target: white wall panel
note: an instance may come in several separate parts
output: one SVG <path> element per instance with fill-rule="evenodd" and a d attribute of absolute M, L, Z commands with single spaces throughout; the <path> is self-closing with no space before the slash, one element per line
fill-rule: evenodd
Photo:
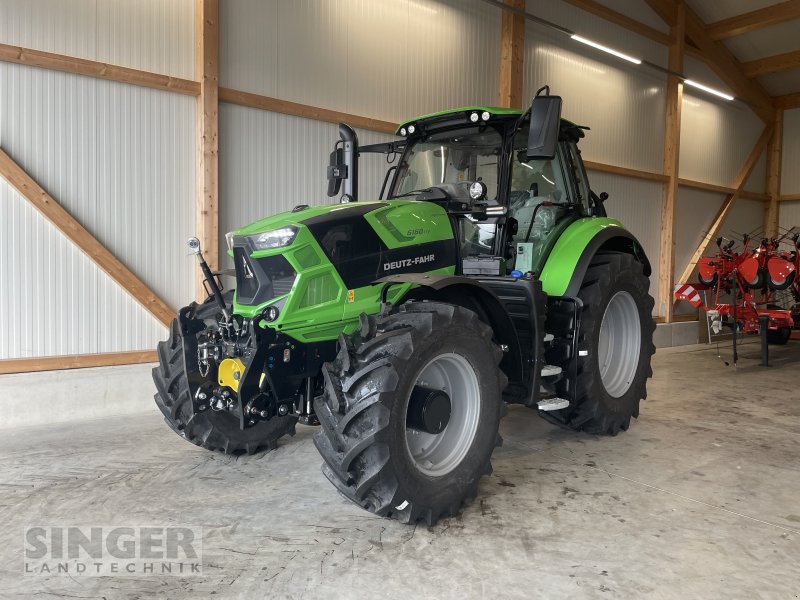
<path fill-rule="evenodd" d="M 666 47 L 640 35 L 595 16 L 562 0 L 527 0 L 527 12 L 575 32 L 580 35 L 630 55 L 661 65 L 665 67 L 668 55 Z M 526 36 L 526 42 L 534 41 L 540 34 L 546 32 L 556 36 L 570 49 L 574 49 L 575 53 L 617 66 L 619 59 L 571 40 L 568 35 L 535 25 L 536 37 Z M 636 0 L 614 0 L 613 4 L 621 7 L 629 5 L 633 7 L 622 11 L 628 14 L 639 12 L 640 8 L 633 8 Z M 639 67 L 642 72 L 647 72 L 645 68 Z"/>
<path fill-rule="evenodd" d="M 786 195 L 791 195 L 800 194 L 800 109 L 784 111 L 784 127 L 781 184 L 781 194 Z"/>
<path fill-rule="evenodd" d="M 759 77 L 758 81 L 770 96 L 778 96 L 795 93 L 800 89 L 800 69 L 796 69 L 789 71 L 784 71 Z M 798 42 L 794 41 L 795 45 Z"/>
<path fill-rule="evenodd" d="M 772 5 L 777 3 L 776 0 L 690 0 L 686 3 L 693 9 L 694 9 L 705 23 L 711 23 Z"/>
<path fill-rule="evenodd" d="M 660 183 L 630 178 L 599 172 L 590 172 L 589 177 L 592 189 L 598 194 L 604 191 L 608 193 L 609 197 L 605 204 L 608 216 L 619 220 L 633 233 L 642 245 L 652 267 L 650 294 L 655 298 L 657 294 L 657 286 L 659 267 L 660 219 L 662 187 Z"/>
<path fill-rule="evenodd" d="M 679 280 L 692 255 L 707 233 L 715 215 L 718 211 L 724 198 L 721 194 L 682 187 L 680 187 L 676 209 L 675 250 L 675 283 L 686 283 Z M 693 314 L 698 311 L 688 303 L 680 302 L 676 308 L 676 314 Z"/>
<path fill-rule="evenodd" d="M 793 201 L 791 202 L 782 202 L 780 205 L 780 226 L 782 231 L 788 230 L 793 228 L 800 233 L 800 201 Z"/>
<path fill-rule="evenodd" d="M 220 108 L 220 221 L 221 247 L 225 248 L 224 233 L 244 226 L 255 220 L 290 209 L 299 204 L 315 205 L 336 202 L 338 198 L 328 198 L 326 172 L 329 155 L 338 139 L 338 127 L 333 124 L 223 103 Z M 387 166 L 385 155 L 361 155 L 359 197 L 363 200 L 377 199 Z M 367 144 L 396 139 L 388 135 L 358 130 L 359 144 Z"/>
<path fill-rule="evenodd" d="M 66 209 L 168 303 L 177 308 L 193 296 L 194 265 L 184 249 L 185 238 L 194 232 L 194 130 L 195 99 L 175 94 L 17 65 L 1 64 L 0 69 L 0 128 L 3 148 Z M 30 292 L 25 303 L 12 310 L 0 309 L 3 326 L 41 331 L 43 314 L 57 322 L 58 334 L 23 339 L 24 345 L 3 350 L 21 356 L 153 348 L 164 329 L 143 309 L 131 299 L 33 210 L 16 209 L 12 227 L 4 218 L 3 245 L 35 250 L 21 266 L 38 274 L 21 280 Z M 3 293 L 1 302 L 17 302 L 9 294 Z M 19 281 L 12 276 L 4 281 Z"/>
<path fill-rule="evenodd" d="M 756 237 L 763 233 L 765 214 L 767 204 L 760 201 L 739 198 L 722 227 L 721 234 L 730 239 L 741 239 L 742 234 L 746 233 Z"/>
<path fill-rule="evenodd" d="M 676 214 L 675 249 L 675 277 L 679 277 L 687 265 L 692 255 L 707 233 L 724 199 L 724 195 L 716 193 L 684 187 L 680 187 L 679 191 Z"/>
<path fill-rule="evenodd" d="M 194 66 L 194 4 L 192 0 L 0 0 L 0 42 L 25 47 L 64 54 L 187 78 L 193 78 Z"/>
<path fill-rule="evenodd" d="M 764 128 L 764 123 L 751 111 L 739 103 L 728 103 L 722 100 L 717 101 L 703 92 L 685 86 L 682 115 L 681 138 L 680 177 L 730 187 Z M 696 61 L 687 58 L 687 74 L 707 83 L 711 78 L 707 70 Z"/>
<path fill-rule="evenodd" d="M 766 160 L 767 152 L 765 151 L 758 160 L 751 174 L 745 182 L 744 186 L 744 190 L 761 193 L 765 193 L 767 184 L 766 175 Z"/>
<path fill-rule="evenodd" d="M 229 0 L 221 4 L 221 85 L 307 104 L 389 120 L 399 121 L 426 113 L 468 104 L 496 104 L 499 59 L 500 11 L 479 0 L 399 0 L 392 2 L 377 2 L 373 0 L 302 0 L 294 2 L 247 0 Z"/>
<path fill-rule="evenodd" d="M 194 80 L 194 0 L 97 0 L 97 60 Z"/>
<path fill-rule="evenodd" d="M 797 43 L 800 29 L 796 20 L 792 20 L 749 32 L 726 39 L 724 43 L 734 54 L 740 62 L 746 62 L 797 50 Z"/>
<path fill-rule="evenodd" d="M 165 329 L 57 230 L 4 180 L 0 178 L 0 238 L 4 240 L 0 261 L 0 279 L 4 282 L 0 302 L 0 359 L 118 351 L 154 348 L 158 340 L 164 337 Z M 98 318 L 104 312 L 107 318 Z"/>
<path fill-rule="evenodd" d="M 524 96 L 526 104 L 541 85 L 550 84 L 551 92 L 564 98 L 563 117 L 592 128 L 580 145 L 586 159 L 627 167 L 658 172 L 662 169 L 665 113 L 665 78 L 658 73 L 632 65 L 572 40 L 566 35 L 540 25 L 527 22 L 524 73 Z M 667 58 L 664 47 L 559 1 L 545 2 L 528 2 L 528 12 L 574 30 L 587 37 L 638 57 L 660 64 Z"/>
<path fill-rule="evenodd" d="M 620 13 L 630 17 L 652 28 L 665 33 L 669 33 L 669 27 L 646 3 L 639 0 L 599 0 L 599 3 L 608 7 Z"/>

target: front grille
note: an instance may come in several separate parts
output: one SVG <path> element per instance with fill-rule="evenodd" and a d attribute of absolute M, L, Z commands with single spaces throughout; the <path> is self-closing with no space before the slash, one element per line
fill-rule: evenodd
<path fill-rule="evenodd" d="M 233 247 L 237 285 L 237 300 L 239 304 L 252 305 L 258 305 L 272 299 L 290 292 L 296 278 L 296 273 L 284 256 L 278 255 L 255 259 L 249 256 L 245 247 Z"/>

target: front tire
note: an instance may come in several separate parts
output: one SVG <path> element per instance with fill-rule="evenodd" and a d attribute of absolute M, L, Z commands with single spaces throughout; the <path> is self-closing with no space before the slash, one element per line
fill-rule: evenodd
<path fill-rule="evenodd" d="M 631 255 L 619 253 L 597 254 L 591 261 L 578 295 L 583 303 L 581 316 L 576 403 L 565 409 L 541 414 L 550 420 L 573 429 L 601 435 L 616 435 L 619 431 L 628 429 L 632 417 L 638 417 L 640 400 L 647 398 L 646 381 L 652 375 L 651 358 L 655 350 L 652 340 L 655 324 L 652 318 L 654 300 L 649 294 L 649 280 L 644 274 L 642 264 Z"/>
<path fill-rule="evenodd" d="M 157 390 L 154 399 L 166 422 L 173 431 L 191 443 L 209 450 L 217 450 L 227 454 L 252 454 L 258 451 L 275 448 L 280 437 L 295 434 L 296 416 L 275 417 L 244 430 L 240 428 L 238 418 L 226 411 L 217 412 L 210 410 L 194 414 L 191 395 L 184 367 L 183 335 L 178 319 L 171 322 L 169 339 L 158 344 L 159 366 L 154 368 L 152 374 Z M 202 320 L 207 326 L 214 323 L 218 307 L 212 298 L 200 305 L 193 303 L 189 308 L 192 319 Z M 227 304 L 231 302 L 232 291 L 224 295 Z"/>
<path fill-rule="evenodd" d="M 360 330 L 349 338 L 342 336 L 336 360 L 324 366 L 325 392 L 313 403 L 321 425 L 313 439 L 324 460 L 322 471 L 344 496 L 370 512 L 412 524 L 423 518 L 430 526 L 443 516 L 452 516 L 476 496 L 479 478 L 491 472 L 490 459 L 494 448 L 502 442 L 498 434 L 499 421 L 505 409 L 501 393 L 508 380 L 498 367 L 503 352 L 492 341 L 492 330 L 471 311 L 454 305 L 415 301 L 401 306 L 392 314 L 376 317 L 363 316 Z M 420 390 L 444 390 L 450 397 L 450 413 L 445 427 L 439 434 L 428 433 L 413 426 L 412 391 L 417 398 Z"/>

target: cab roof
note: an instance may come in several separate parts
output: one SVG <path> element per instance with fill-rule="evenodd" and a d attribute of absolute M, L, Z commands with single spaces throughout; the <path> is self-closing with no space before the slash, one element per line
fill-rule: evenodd
<path fill-rule="evenodd" d="M 442 111 L 420 116 L 402 123 L 397 128 L 395 135 L 402 136 L 401 130 L 405 129 L 410 125 L 422 122 L 425 125 L 433 125 L 437 127 L 462 123 L 469 124 L 469 115 L 476 111 L 480 116 L 484 112 L 488 112 L 490 116 L 489 120 L 500 118 L 518 117 L 523 114 L 523 110 L 516 108 L 491 107 L 483 106 L 466 106 Z M 578 125 L 571 121 L 561 118 L 561 131 L 570 130 L 578 138 L 584 138 L 584 131 L 590 128 Z"/>
<path fill-rule="evenodd" d="M 520 109 L 496 107 L 476 106 L 459 107 L 420 116 L 409 120 L 399 125 L 395 133 L 396 135 L 400 135 L 400 130 L 411 124 L 421 121 L 437 121 L 444 117 L 444 121 L 449 120 L 445 117 L 460 117 L 473 112 L 489 112 L 491 117 L 504 116 L 519 116 L 524 112 Z"/>

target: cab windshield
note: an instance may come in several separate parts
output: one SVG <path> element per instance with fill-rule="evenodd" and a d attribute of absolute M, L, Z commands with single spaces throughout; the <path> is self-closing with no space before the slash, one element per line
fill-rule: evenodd
<path fill-rule="evenodd" d="M 486 201 L 496 201 L 498 194 L 501 150 L 503 141 L 501 133 L 492 126 L 473 126 L 431 133 L 421 138 L 408 148 L 398 168 L 392 191 L 391 197 L 411 196 L 420 191 L 435 187 L 440 188 L 449 198 L 469 200 L 469 184 L 481 180 L 487 187 Z"/>

